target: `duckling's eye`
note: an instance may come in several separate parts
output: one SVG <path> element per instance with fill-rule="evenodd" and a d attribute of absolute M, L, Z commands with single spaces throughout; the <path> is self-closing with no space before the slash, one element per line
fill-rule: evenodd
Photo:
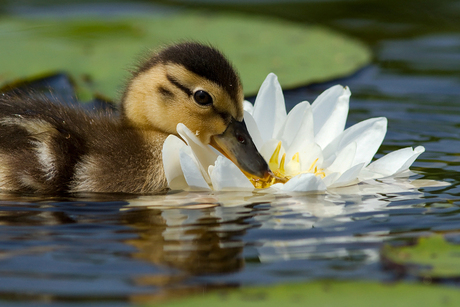
<path fill-rule="evenodd" d="M 194 93 L 194 99 L 198 104 L 203 105 L 209 105 L 213 103 L 212 97 L 207 92 L 202 90 L 199 90 Z"/>

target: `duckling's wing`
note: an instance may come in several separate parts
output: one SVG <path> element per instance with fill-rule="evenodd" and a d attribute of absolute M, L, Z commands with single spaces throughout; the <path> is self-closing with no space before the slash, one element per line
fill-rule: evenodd
<path fill-rule="evenodd" d="M 24 191 L 57 192 L 66 190 L 72 178 L 74 166 L 85 152 L 85 146 L 87 135 L 80 129 L 81 124 L 76 123 L 77 119 L 87 125 L 92 119 L 82 110 L 58 104 L 45 100 L 38 100 L 25 97 L 12 97 L 0 98 L 0 188 L 12 191 Z"/>

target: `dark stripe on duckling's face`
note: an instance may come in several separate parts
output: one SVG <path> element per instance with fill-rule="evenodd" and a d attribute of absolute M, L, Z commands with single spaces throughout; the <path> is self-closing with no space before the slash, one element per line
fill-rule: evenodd
<path fill-rule="evenodd" d="M 158 91 L 164 98 L 169 99 L 173 99 L 175 95 L 169 90 L 166 88 L 162 86 L 159 86 L 158 89 Z"/>
<path fill-rule="evenodd" d="M 173 77 L 169 75 L 166 75 L 166 77 L 168 80 L 170 82 L 175 86 L 181 90 L 189 96 L 192 96 L 193 93 L 192 90 L 191 90 L 182 84 L 176 79 Z"/>
<path fill-rule="evenodd" d="M 184 92 L 189 96 L 193 96 L 193 91 L 192 91 L 188 88 L 179 82 L 178 80 L 171 76 L 167 74 L 166 76 L 167 80 L 173 84 L 175 86 Z M 219 115 L 223 120 L 226 126 L 227 125 L 231 123 L 232 117 L 228 112 L 224 112 L 220 111 L 212 104 L 211 105 L 215 113 Z M 172 94 L 171 92 L 164 88 L 160 88 L 160 93 L 161 91 L 163 95 L 162 89 Z"/>

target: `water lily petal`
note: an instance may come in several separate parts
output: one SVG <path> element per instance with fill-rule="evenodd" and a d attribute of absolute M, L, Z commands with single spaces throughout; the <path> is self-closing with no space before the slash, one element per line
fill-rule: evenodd
<path fill-rule="evenodd" d="M 286 118 L 285 122 L 282 126 L 280 130 L 275 138 L 281 140 L 282 140 L 284 146 L 295 153 L 300 146 L 305 143 L 314 143 L 313 122 L 313 115 L 310 104 L 306 101 L 305 101 L 298 104 L 291 110 Z"/>
<path fill-rule="evenodd" d="M 254 110 L 254 107 L 252 103 L 246 100 L 244 100 L 243 103 L 243 107 L 244 111 L 245 111 L 252 115 Z"/>
<path fill-rule="evenodd" d="M 341 150 L 336 156 L 336 158 L 334 162 L 327 168 L 329 171 L 334 172 L 343 173 L 353 166 L 353 162 L 356 154 L 357 146 L 356 142 L 352 142 L 343 148 Z"/>
<path fill-rule="evenodd" d="M 329 187 L 333 188 L 334 187 L 340 187 L 349 185 L 354 184 L 359 182 L 358 176 L 360 172 L 364 166 L 364 162 L 359 164 L 355 165 L 347 170 L 341 174 L 339 178 L 332 183 Z"/>
<path fill-rule="evenodd" d="M 223 190 L 232 190 L 236 189 L 240 190 L 243 189 L 252 190 L 255 188 L 252 184 L 233 162 L 222 156 L 219 156 L 216 161 L 215 165 L 210 172 L 210 176 L 213 184 L 213 189 L 218 191 Z"/>
<path fill-rule="evenodd" d="M 328 187 L 330 186 L 339 178 L 341 174 L 337 172 L 333 172 L 335 173 L 330 173 L 324 178 L 323 179 L 324 184 Z"/>
<path fill-rule="evenodd" d="M 277 183 L 275 184 L 274 184 L 270 187 L 267 189 L 265 190 L 271 190 L 275 191 L 282 190 L 282 189 L 284 185 L 283 183 Z"/>
<path fill-rule="evenodd" d="M 270 73 L 266 78 L 258 92 L 254 106 L 253 116 L 259 128 L 263 140 L 267 141 L 275 137 L 278 132 L 281 128 L 286 118 L 286 111 L 284 98 L 281 87 L 275 74 Z"/>
<path fill-rule="evenodd" d="M 244 120 L 249 133 L 256 147 L 259 151 L 260 152 L 261 147 L 262 149 L 263 143 L 264 143 L 262 139 L 261 134 L 254 119 L 250 113 L 246 111 L 244 111 Z"/>
<path fill-rule="evenodd" d="M 322 181 L 321 179 L 313 174 L 307 173 L 303 173 L 293 178 L 281 187 L 281 191 L 303 192 L 318 191 L 325 191 L 327 187 Z"/>
<path fill-rule="evenodd" d="M 338 153 L 345 147 L 352 142 L 356 142 L 357 145 L 356 154 L 352 165 L 356 165 L 362 163 L 366 165 L 369 164 L 375 154 L 380 146 L 385 136 L 387 127 L 387 119 L 383 117 L 378 118 L 372 118 L 358 123 L 347 129 L 332 141 L 323 151 L 324 158 L 325 160 L 323 166 L 326 167 L 333 163 Z"/>
<path fill-rule="evenodd" d="M 184 189 L 188 186 L 183 173 L 180 162 L 179 151 L 182 148 L 186 146 L 184 142 L 177 137 L 173 135 L 169 135 L 166 139 L 163 145 L 162 153 L 162 157 L 163 165 L 165 173 L 169 188 L 173 190 L 180 190 Z"/>
<path fill-rule="evenodd" d="M 424 146 L 419 146 L 414 149 L 410 147 L 401 149 L 391 152 L 377 160 L 372 163 L 364 169 L 360 175 L 361 180 L 381 178 L 389 176 L 393 176 L 404 172 L 409 169 L 412 164 L 425 150 Z"/>
<path fill-rule="evenodd" d="M 184 177 L 189 187 L 193 189 L 204 190 L 210 190 L 209 186 L 205 179 L 203 178 L 202 173 L 193 156 L 190 151 L 190 147 L 182 147 L 179 151 L 179 155 L 181 167 L 183 171 Z"/>
<path fill-rule="evenodd" d="M 313 103 L 312 108 L 314 120 L 314 132 L 316 141 L 323 149 L 340 134 L 344 130 L 349 109 L 349 98 L 351 93 L 348 87 L 343 87 L 339 85 L 336 85 L 323 92 Z"/>
<path fill-rule="evenodd" d="M 207 172 L 209 166 L 214 164 L 218 156 L 218 154 L 210 148 L 210 146 L 203 144 L 183 123 L 179 123 L 176 128 L 176 129 L 179 134 L 186 142 L 190 147 L 194 156 L 199 164 L 201 173 L 207 182 L 210 183 L 211 181 Z"/>

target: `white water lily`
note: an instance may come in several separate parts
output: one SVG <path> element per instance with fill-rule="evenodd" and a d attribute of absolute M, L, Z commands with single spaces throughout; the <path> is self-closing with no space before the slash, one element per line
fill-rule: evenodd
<path fill-rule="evenodd" d="M 371 118 L 344 129 L 348 113 L 350 92 L 348 88 L 336 85 L 323 92 L 311 105 L 305 101 L 298 104 L 287 114 L 281 87 L 275 74 L 269 74 L 259 90 L 254 106 L 246 101 L 244 119 L 249 132 L 256 146 L 275 174 L 288 181 L 284 183 L 253 181 L 258 188 L 270 187 L 282 191 L 324 191 L 328 189 L 352 185 L 366 180 L 382 178 L 404 174 L 419 155 L 425 151 L 423 147 L 401 149 L 390 153 L 371 163 L 386 134 L 387 124 L 386 118 Z M 170 189 L 230 190 L 253 189 L 253 184 L 232 162 L 207 145 L 202 144 L 197 137 L 183 125 L 179 123 L 177 131 L 187 144 L 171 134 L 165 142 L 163 149 L 163 164 Z"/>

